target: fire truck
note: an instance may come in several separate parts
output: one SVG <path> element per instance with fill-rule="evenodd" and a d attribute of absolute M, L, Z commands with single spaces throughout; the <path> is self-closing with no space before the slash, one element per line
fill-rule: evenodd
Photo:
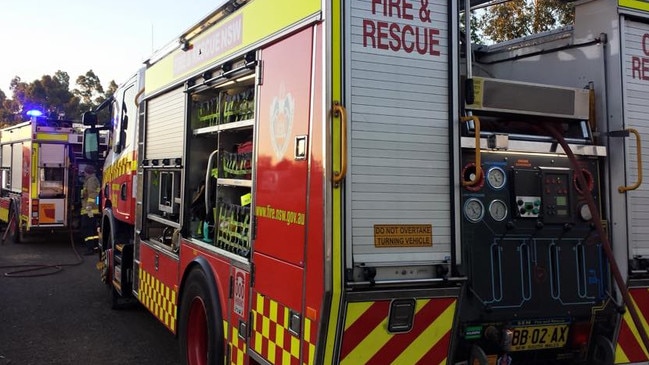
<path fill-rule="evenodd" d="M 84 113 L 84 154 L 96 156 L 98 132 L 108 130 L 111 142 L 103 170 L 100 269 L 114 308 L 135 298 L 178 337 L 184 364 L 606 364 L 647 362 L 646 338 L 647 280 L 646 189 L 641 185 L 644 94 L 648 40 L 645 2 L 600 0 L 577 3 L 575 26 L 500 44 L 475 47 L 460 31 L 465 10 L 483 1 L 450 2 L 367 0 L 347 1 L 229 0 L 157 52 L 106 103 L 111 118 L 98 121 L 97 111 Z"/>
<path fill-rule="evenodd" d="M 94 163 L 82 157 L 83 126 L 70 121 L 44 115 L 39 110 L 29 111 L 30 120 L 0 130 L 0 221 L 8 226 L 3 237 L 15 242 L 23 241 L 28 233 L 63 231 L 78 228 L 80 209 L 80 193 L 83 183 L 82 177 L 79 173 L 87 163 Z M 97 143 L 100 148 L 106 146 L 105 135 L 101 143 Z"/>

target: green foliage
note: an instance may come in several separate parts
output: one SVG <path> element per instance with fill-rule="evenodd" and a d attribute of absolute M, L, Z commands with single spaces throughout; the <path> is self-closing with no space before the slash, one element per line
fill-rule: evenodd
<path fill-rule="evenodd" d="M 81 110 L 86 111 L 101 103 L 104 91 L 99 78 L 92 70 L 88 70 L 85 75 L 80 75 L 76 80 L 76 84 L 78 87 L 73 90 L 73 94 L 81 100 L 80 108 Z"/>
<path fill-rule="evenodd" d="M 574 9 L 571 4 L 561 0 L 512 0 L 487 8 L 478 18 L 476 24 L 485 40 L 492 42 L 500 42 L 558 28 L 574 22 Z"/>
<path fill-rule="evenodd" d="M 42 111 L 63 116 L 67 119 L 79 120 L 82 112 L 95 108 L 100 103 L 112 95 L 117 87 L 115 82 L 111 80 L 105 93 L 99 78 L 91 69 L 76 79 L 76 88 L 70 91 L 70 75 L 66 72 L 59 70 L 53 75 L 44 75 L 40 78 L 30 83 L 24 82 L 19 76 L 15 76 L 10 83 L 11 99 L 0 89 L 0 127 L 16 124 L 24 120 L 23 112 L 36 108 Z"/>

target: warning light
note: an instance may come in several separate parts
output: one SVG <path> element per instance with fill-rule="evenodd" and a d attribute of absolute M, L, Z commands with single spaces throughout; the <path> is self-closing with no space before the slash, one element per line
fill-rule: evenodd
<path fill-rule="evenodd" d="M 31 117 L 39 117 L 43 115 L 43 114 L 40 110 L 34 109 L 27 111 L 26 114 L 27 115 Z"/>

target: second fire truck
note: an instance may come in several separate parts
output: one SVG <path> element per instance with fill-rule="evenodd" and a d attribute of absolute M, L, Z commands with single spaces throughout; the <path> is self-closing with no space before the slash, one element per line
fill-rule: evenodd
<path fill-rule="evenodd" d="M 27 235 L 36 232 L 68 231 L 78 228 L 80 213 L 80 195 L 83 182 L 80 173 L 86 164 L 97 164 L 98 155 L 93 161 L 82 157 L 83 126 L 72 121 L 43 115 L 39 110 L 30 111 L 30 120 L 0 130 L 0 221 L 8 225 L 3 237 L 15 242 L 20 242 Z M 103 150 L 106 144 L 103 134 L 98 145 Z"/>

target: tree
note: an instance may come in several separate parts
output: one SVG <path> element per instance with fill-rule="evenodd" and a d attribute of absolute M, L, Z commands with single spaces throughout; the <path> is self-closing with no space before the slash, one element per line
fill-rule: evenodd
<path fill-rule="evenodd" d="M 10 87 L 13 93 L 13 101 L 20 106 L 13 111 L 16 113 L 25 112 L 31 109 L 37 109 L 45 113 L 50 113 L 57 116 L 64 116 L 68 118 L 74 118 L 78 113 L 78 101 L 69 90 L 69 77 L 67 73 L 59 70 L 54 76 L 44 75 L 39 80 L 35 80 L 31 83 L 25 83 L 17 75 L 11 82 Z"/>
<path fill-rule="evenodd" d="M 73 94 L 80 99 L 80 108 L 83 112 L 89 110 L 100 103 L 103 99 L 104 91 L 99 78 L 92 70 L 87 71 L 85 75 L 80 75 L 76 80 L 77 88 L 73 90 Z"/>
<path fill-rule="evenodd" d="M 571 4 L 561 0 L 513 0 L 493 6 L 486 9 L 478 19 L 477 25 L 481 30 L 482 35 L 492 42 L 500 42 L 558 28 L 574 22 L 574 9 Z"/>
<path fill-rule="evenodd" d="M 113 96 L 118 87 L 118 86 L 114 80 L 111 80 L 105 93 L 106 98 L 109 98 Z"/>
<path fill-rule="evenodd" d="M 0 127 L 5 125 L 14 124 L 26 120 L 24 113 L 29 110 L 34 109 L 70 120 L 79 120 L 81 112 L 94 108 L 101 102 L 114 93 L 117 86 L 114 81 L 110 82 L 106 94 L 96 74 L 91 70 L 77 78 L 77 88 L 70 92 L 70 75 L 66 72 L 59 70 L 52 75 L 44 75 L 39 79 L 29 83 L 23 81 L 19 76 L 15 76 L 10 83 L 11 99 L 0 89 Z"/>
<path fill-rule="evenodd" d="M 10 121 L 13 121 L 13 115 L 11 108 L 10 99 L 7 99 L 6 95 L 0 88 L 0 129 L 8 125 Z"/>

